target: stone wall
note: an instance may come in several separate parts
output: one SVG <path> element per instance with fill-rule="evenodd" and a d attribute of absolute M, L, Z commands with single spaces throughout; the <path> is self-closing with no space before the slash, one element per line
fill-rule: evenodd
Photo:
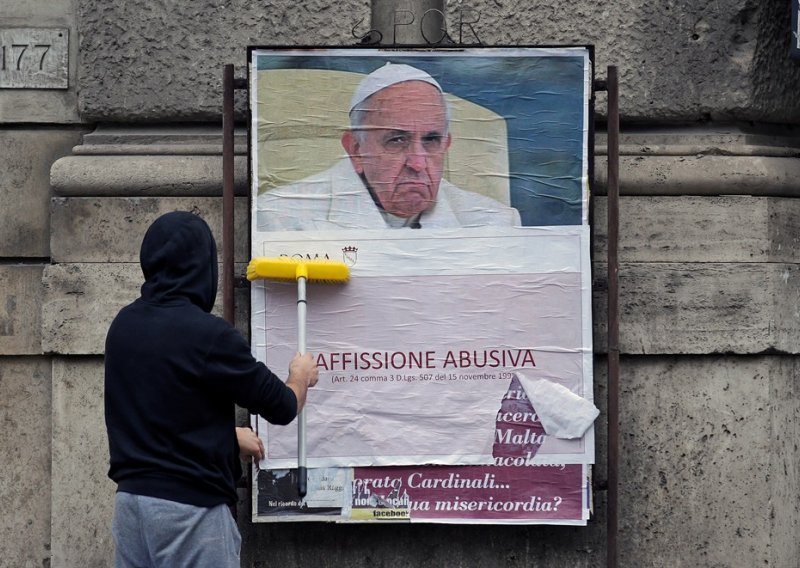
<path fill-rule="evenodd" d="M 623 129 L 621 171 L 621 363 L 620 566 L 712 566 L 792 568 L 800 557 L 800 488 L 798 352 L 800 139 L 800 68 L 788 58 L 788 2 L 729 0 L 713 3 L 523 3 L 477 0 L 448 4 L 449 31 L 455 36 L 457 18 L 480 19 L 469 28 L 486 44 L 594 43 L 599 77 L 608 64 L 620 65 Z M 107 451 L 102 413 L 102 358 L 104 331 L 117 309 L 137 295 L 141 277 L 136 261 L 143 230 L 160 213 L 178 208 L 194 210 L 205 217 L 221 239 L 220 160 L 221 65 L 232 62 L 243 77 L 246 45 L 350 45 L 368 29 L 368 2 L 127 2 L 12 0 L 4 8 L 4 27 L 68 28 L 70 86 L 59 90 L 0 89 L 0 293 L 0 453 L 0 508 L 8 513 L 0 521 L 0 564 L 9 566 L 98 567 L 112 565 L 113 549 L 109 531 L 114 486 L 106 477 Z M 274 565 L 295 566 L 603 566 L 605 561 L 605 414 L 598 423 L 595 514 L 588 527 L 391 525 L 251 524 L 245 491 L 240 506 L 244 566 Z M 593 248 L 596 400 L 605 409 L 605 141 L 598 135 Z M 237 220 L 246 219 L 246 134 L 237 132 Z M 237 280 L 237 321 L 244 330 L 248 320 L 246 283 Z M 245 224 L 237 223 L 237 275 L 247 259 Z M 242 117 L 246 102 L 239 92 L 236 107 Z"/>
<path fill-rule="evenodd" d="M 603 76 L 607 65 L 619 66 L 622 118 L 644 122 L 751 121 L 800 123 L 800 100 L 795 96 L 800 80 L 800 68 L 787 58 L 790 35 L 790 5 L 782 0 L 723 0 L 712 3 L 653 3 L 630 0 L 599 5 L 585 0 L 570 3 L 548 0 L 534 3 L 493 0 L 469 0 L 448 3 L 448 28 L 452 36 L 468 44 L 479 40 L 486 45 L 595 45 L 598 74 Z M 317 0 L 295 3 L 274 0 L 259 2 L 235 0 L 222 4 L 210 1 L 157 3 L 142 11 L 140 2 L 112 2 L 81 0 L 78 4 L 82 42 L 79 74 L 80 110 L 86 121 L 163 121 L 215 119 L 221 114 L 221 66 L 232 62 L 245 77 L 246 46 L 352 45 L 369 30 L 369 1 L 330 2 Z"/>
<path fill-rule="evenodd" d="M 621 201 L 621 250 L 622 450 L 620 497 L 622 566 L 643 566 L 655 555 L 677 566 L 781 566 L 800 552 L 793 536 L 800 518 L 796 503 L 782 498 L 798 490 L 797 454 L 793 444 L 799 408 L 795 385 L 800 318 L 795 309 L 799 295 L 798 200 L 765 195 L 693 196 L 665 190 L 666 195 L 624 195 Z M 137 169 L 138 155 L 121 151 L 115 158 L 115 170 L 131 171 L 131 187 L 148 187 L 146 195 L 110 184 L 102 195 L 91 180 L 83 197 L 79 172 L 104 154 L 102 139 L 120 148 L 127 142 L 122 134 L 102 130 L 84 138 L 83 150 L 53 165 L 53 183 L 59 195 L 51 201 L 52 263 L 43 270 L 42 328 L 44 350 L 60 354 L 53 364 L 53 466 L 59 457 L 83 467 L 64 476 L 58 466 L 52 480 L 72 498 L 53 498 L 53 564 L 68 566 L 78 561 L 99 562 L 112 549 L 96 538 L 108 527 L 113 487 L 105 479 L 105 454 L 86 454 L 89 437 L 102 446 L 102 413 L 97 397 L 102 379 L 102 341 L 105 328 L 118 307 L 137 296 L 141 278 L 136 258 L 139 241 L 148 224 L 162 212 L 178 208 L 194 210 L 206 217 L 220 237 L 220 199 L 203 196 L 203 189 L 176 196 L 168 169 Z M 587 528 L 350 526 L 249 524 L 249 503 L 243 494 L 240 523 L 245 539 L 244 564 L 325 565 L 325 559 L 336 558 L 336 565 L 369 566 L 381 557 L 389 565 L 494 565 L 603 566 L 604 554 L 605 442 L 601 423 L 595 474 L 597 515 Z M 636 168 L 623 169 L 622 188 L 632 187 L 652 169 L 675 167 L 696 156 L 675 155 L 667 135 L 626 134 L 624 162 L 640 159 Z M 597 399 L 604 404 L 605 264 L 605 197 L 595 197 L 594 286 Z M 753 156 L 744 136 L 729 135 L 728 141 L 714 140 L 714 148 L 725 147 L 731 164 L 779 157 Z M 737 179 L 749 193 L 759 193 L 787 174 L 774 167 L 768 181 Z M 237 270 L 241 273 L 246 254 L 244 224 L 237 224 Z M 125 131 L 132 145 L 146 143 L 147 128 Z M 246 323 L 246 292 L 239 287 L 237 320 Z M 170 139 L 163 130 L 152 151 L 168 152 Z M 179 148 L 192 129 L 177 129 L 172 143 Z M 643 148 L 663 147 L 662 155 L 644 157 L 635 153 Z M 71 519 L 79 512 L 87 527 L 77 536 Z M 246 198 L 237 198 L 237 219 L 246 218 Z M 685 131 L 680 138 L 702 143 L 703 133 Z M 160 153 L 164 160 L 183 160 L 184 153 Z M 82 437 L 74 432 L 88 422 L 95 424 Z M 711 187 L 714 181 L 697 176 L 697 183 Z M 82 508 L 93 496 L 96 503 L 89 512 Z M 787 147 L 775 147 L 772 154 L 787 153 Z M 685 547 L 671 546 L 677 538 Z"/>

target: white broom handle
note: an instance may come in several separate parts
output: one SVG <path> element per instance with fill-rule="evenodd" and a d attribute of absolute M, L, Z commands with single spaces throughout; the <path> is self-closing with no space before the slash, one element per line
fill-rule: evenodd
<path fill-rule="evenodd" d="M 306 350 L 306 314 L 307 310 L 306 293 L 306 278 L 302 276 L 297 278 L 297 317 L 298 329 L 297 340 L 298 350 L 301 354 L 305 354 Z M 305 408 L 298 414 L 298 475 L 304 478 L 297 481 L 300 488 L 301 497 L 305 497 L 306 481 L 306 425 Z"/>

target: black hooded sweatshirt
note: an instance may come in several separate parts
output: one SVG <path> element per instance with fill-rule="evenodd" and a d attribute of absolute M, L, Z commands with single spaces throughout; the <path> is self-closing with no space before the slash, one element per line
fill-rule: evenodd
<path fill-rule="evenodd" d="M 217 292 L 217 249 L 210 229 L 200 217 L 183 211 L 162 215 L 149 228 L 142 243 L 140 260 L 145 279 L 140 298 L 121 310 L 109 328 L 105 350 L 105 416 L 110 448 L 110 476 L 121 491 L 205 507 L 236 503 L 235 481 L 241 473 L 235 431 L 235 403 L 277 424 L 287 424 L 296 416 L 297 402 L 294 393 L 263 364 L 255 360 L 245 339 L 225 320 L 210 314 Z"/>

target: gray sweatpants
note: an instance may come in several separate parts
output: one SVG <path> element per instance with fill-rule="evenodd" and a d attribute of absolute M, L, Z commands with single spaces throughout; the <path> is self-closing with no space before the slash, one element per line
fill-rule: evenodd
<path fill-rule="evenodd" d="M 241 539 L 237 526 L 227 506 L 221 505 L 211 508 L 198 507 L 172 501 L 121 492 L 117 492 L 116 497 L 112 531 L 116 547 L 116 568 L 239 568 Z"/>

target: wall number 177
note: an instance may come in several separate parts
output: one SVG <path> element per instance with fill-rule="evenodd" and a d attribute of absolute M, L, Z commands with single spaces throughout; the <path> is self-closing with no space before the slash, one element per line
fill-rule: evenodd
<path fill-rule="evenodd" d="M 0 70 L 19 70 L 42 71 L 44 68 L 45 58 L 52 45 L 46 44 L 12 44 L 0 46 L 1 51 Z"/>

